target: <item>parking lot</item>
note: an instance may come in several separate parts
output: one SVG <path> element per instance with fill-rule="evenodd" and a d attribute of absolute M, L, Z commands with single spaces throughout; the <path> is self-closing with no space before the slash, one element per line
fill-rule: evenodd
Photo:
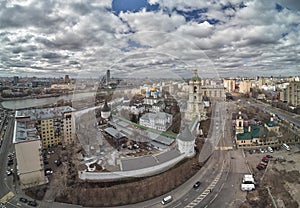
<path fill-rule="evenodd" d="M 255 178 L 257 185 L 257 190 L 248 193 L 246 205 L 250 206 L 248 205 L 259 207 L 275 207 L 274 202 L 277 207 L 299 207 L 300 203 L 300 172 L 299 174 L 300 166 L 300 147 L 299 143 L 294 145 L 289 145 L 291 149 L 289 151 L 285 149 L 281 146 L 278 148 L 274 148 L 273 152 L 269 152 L 271 151 L 261 153 L 261 151 L 257 150 L 253 152 L 245 151 L 245 158 L 247 161 L 249 169 L 253 174 Z M 267 163 L 266 168 L 262 168 L 261 170 L 257 169 L 258 165 L 266 155 L 270 155 L 271 157 Z"/>

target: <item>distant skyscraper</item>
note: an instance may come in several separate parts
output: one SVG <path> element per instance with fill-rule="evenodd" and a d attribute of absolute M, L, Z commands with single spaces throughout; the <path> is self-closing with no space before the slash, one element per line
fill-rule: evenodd
<path fill-rule="evenodd" d="M 70 81 L 69 75 L 65 75 L 64 81 L 67 85 L 68 83 L 69 85 Z"/>
<path fill-rule="evenodd" d="M 107 86 L 110 82 L 110 70 L 107 70 L 106 75 L 106 84 Z"/>
<path fill-rule="evenodd" d="M 17 84 L 19 81 L 19 77 L 18 76 L 14 76 L 13 79 L 13 85 L 17 85 Z"/>

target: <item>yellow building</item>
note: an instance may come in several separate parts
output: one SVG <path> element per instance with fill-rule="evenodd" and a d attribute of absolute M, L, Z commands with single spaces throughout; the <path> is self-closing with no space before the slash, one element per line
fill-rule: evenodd
<path fill-rule="evenodd" d="M 241 81 L 239 84 L 239 91 L 240 93 L 244 93 L 245 94 L 250 92 L 250 88 L 252 87 L 252 82 L 248 80 L 246 81 Z"/>
<path fill-rule="evenodd" d="M 36 126 L 40 134 L 41 140 L 43 147 L 49 147 L 61 143 L 65 145 L 75 142 L 75 122 L 73 113 L 74 109 L 68 106 L 63 106 L 61 107 L 51 108 L 37 109 L 17 111 L 16 114 L 16 118 L 28 117 L 31 120 L 35 121 L 37 125 Z"/>
<path fill-rule="evenodd" d="M 283 90 L 280 94 L 280 100 L 283 101 L 284 101 L 293 106 L 300 106 L 300 82 L 298 81 L 291 81 L 288 86 L 284 89 Z"/>
<path fill-rule="evenodd" d="M 234 92 L 235 88 L 236 81 L 234 80 L 236 79 L 225 79 L 223 80 L 224 86 L 228 92 Z"/>

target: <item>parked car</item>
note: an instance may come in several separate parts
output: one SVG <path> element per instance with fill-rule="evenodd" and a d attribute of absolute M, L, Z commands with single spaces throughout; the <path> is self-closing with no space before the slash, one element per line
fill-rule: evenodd
<path fill-rule="evenodd" d="M 261 162 L 257 165 L 263 168 L 264 170 L 266 167 L 266 165 Z"/>
<path fill-rule="evenodd" d="M 261 164 L 265 166 L 266 167 L 268 163 L 262 161 L 258 164 Z"/>
<path fill-rule="evenodd" d="M 271 153 L 273 153 L 273 151 L 272 147 L 268 146 L 270 147 L 267 147 L 267 150 Z"/>
<path fill-rule="evenodd" d="M 270 155 L 266 155 L 267 158 L 272 158 L 274 157 Z"/>
<path fill-rule="evenodd" d="M 55 161 L 56 166 L 59 166 L 63 163 L 59 160 L 55 160 L 54 163 Z"/>
<path fill-rule="evenodd" d="M 198 181 L 193 185 L 193 189 L 194 188 L 196 189 L 200 187 L 201 183 L 202 182 Z"/>
<path fill-rule="evenodd" d="M 21 197 L 19 200 L 20 202 L 27 203 L 29 201 L 25 198 Z"/>
<path fill-rule="evenodd" d="M 261 170 L 265 169 L 265 168 L 259 165 L 258 164 L 256 168 L 259 170 Z"/>
<path fill-rule="evenodd" d="M 283 142 L 282 147 L 288 151 L 290 151 L 290 149 L 289 145 L 288 145 L 284 143 Z"/>
<path fill-rule="evenodd" d="M 37 202 L 35 201 L 28 201 L 28 205 L 31 206 L 36 207 L 37 206 Z"/>

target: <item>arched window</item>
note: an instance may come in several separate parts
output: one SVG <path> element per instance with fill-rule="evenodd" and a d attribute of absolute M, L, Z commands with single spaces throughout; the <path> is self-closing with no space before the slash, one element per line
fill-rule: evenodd
<path fill-rule="evenodd" d="M 197 86 L 194 86 L 194 93 L 197 93 Z"/>

